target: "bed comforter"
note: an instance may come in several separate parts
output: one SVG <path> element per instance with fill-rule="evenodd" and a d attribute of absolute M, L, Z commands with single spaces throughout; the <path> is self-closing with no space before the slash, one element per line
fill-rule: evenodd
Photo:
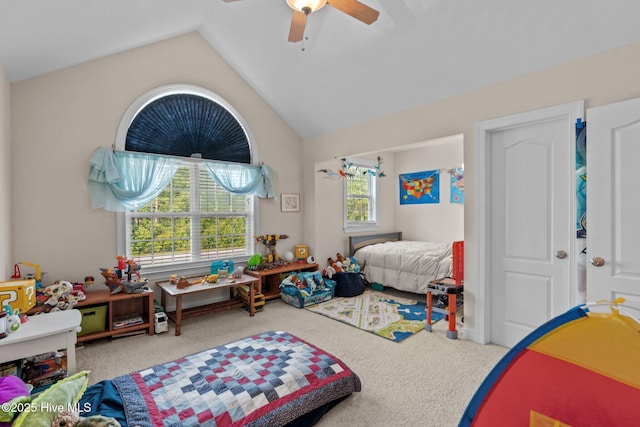
<path fill-rule="evenodd" d="M 452 268 L 452 243 L 408 241 L 395 241 L 382 243 L 366 246 L 358 250 L 355 254 L 358 264 L 364 266 L 364 272 L 368 281 L 372 283 L 379 283 L 399 290 L 417 293 L 426 293 L 428 283 L 433 280 L 451 276 Z"/>
<path fill-rule="evenodd" d="M 110 389 L 115 389 L 124 409 L 124 415 L 115 417 L 129 426 L 281 426 L 286 424 L 311 425 L 328 409 L 352 393 L 361 390 L 360 379 L 342 361 L 322 350 L 284 331 L 270 331 L 165 363 L 115 378 L 107 384 L 100 384 L 102 396 L 113 406 L 114 394 Z M 93 401 L 91 406 L 99 411 L 104 408 L 103 402 Z M 115 416 L 111 411 L 104 415 Z"/>

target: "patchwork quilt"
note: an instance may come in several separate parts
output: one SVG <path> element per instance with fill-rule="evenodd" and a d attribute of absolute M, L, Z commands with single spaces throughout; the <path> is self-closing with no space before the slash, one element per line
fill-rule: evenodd
<path fill-rule="evenodd" d="M 360 379 L 342 361 L 322 350 L 286 332 L 280 331 L 270 331 L 139 371 L 114 378 L 113 382 L 120 394 L 124 403 L 127 424 L 131 426 L 274 426 L 283 425 L 321 406 L 342 398 L 361 389 Z"/>

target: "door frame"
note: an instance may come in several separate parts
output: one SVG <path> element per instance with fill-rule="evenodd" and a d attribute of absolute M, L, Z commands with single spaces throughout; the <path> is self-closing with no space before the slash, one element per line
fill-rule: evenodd
<path fill-rule="evenodd" d="M 584 118 L 584 100 L 559 105 L 478 122 L 475 127 L 476 155 L 477 167 L 476 178 L 478 193 L 476 205 L 476 234 L 477 239 L 476 258 L 476 290 L 474 310 L 475 316 L 475 341 L 484 344 L 491 342 L 491 326 L 490 315 L 491 311 L 490 284 L 491 245 L 490 214 L 491 189 L 490 184 L 490 136 L 492 132 L 544 121 L 561 119 L 566 118 L 570 124 L 567 137 L 573 148 L 570 152 L 570 164 L 566 166 L 570 184 L 570 194 L 575 195 L 576 188 L 575 175 L 575 125 L 577 118 Z M 570 301 L 575 301 L 577 290 L 577 269 L 575 244 L 571 244 L 568 249 L 569 271 Z M 570 213 L 573 217 L 571 222 L 575 224 L 576 206 L 576 198 L 572 197 L 570 201 Z"/>

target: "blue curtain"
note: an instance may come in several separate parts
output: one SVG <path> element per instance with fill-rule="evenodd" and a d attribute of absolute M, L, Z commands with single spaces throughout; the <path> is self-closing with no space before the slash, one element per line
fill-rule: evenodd
<path fill-rule="evenodd" d="M 182 160 L 178 158 L 127 151 L 114 151 L 108 148 L 102 147 L 95 152 L 90 161 L 90 168 L 88 182 L 91 204 L 94 209 L 102 208 L 111 211 L 125 211 L 139 209 L 155 198 L 170 182 Z M 263 198 L 271 198 L 276 197 L 275 174 L 266 164 L 261 166 L 210 161 L 203 161 L 212 178 L 226 190 L 236 194 L 253 194 Z"/>
<path fill-rule="evenodd" d="M 265 165 L 258 166 L 243 164 L 212 161 L 202 161 L 212 179 L 229 192 L 236 194 L 253 194 L 263 198 L 274 198 L 276 194 L 275 182 L 276 180 L 275 174 L 271 168 Z"/>

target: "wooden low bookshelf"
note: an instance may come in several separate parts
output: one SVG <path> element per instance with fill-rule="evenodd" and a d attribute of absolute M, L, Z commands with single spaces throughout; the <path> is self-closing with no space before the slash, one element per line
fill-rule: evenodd
<path fill-rule="evenodd" d="M 264 300 L 269 300 L 277 298 L 280 296 L 279 285 L 287 274 L 292 272 L 311 271 L 316 271 L 320 265 L 316 263 L 298 262 L 294 262 L 289 264 L 275 268 L 260 270 L 250 270 L 245 268 L 244 273 L 246 274 L 260 279 L 260 283 L 257 288 L 257 292 L 264 295 Z"/>
<path fill-rule="evenodd" d="M 149 335 L 154 335 L 154 293 L 152 292 L 110 294 L 108 289 L 87 292 L 87 298 L 75 307 L 80 308 L 107 304 L 107 309 L 105 330 L 100 332 L 93 332 L 86 335 L 82 335 L 78 337 L 78 342 L 82 342 L 102 338 L 108 337 L 134 331 L 146 330 Z M 135 325 L 117 329 L 113 327 L 113 318 L 120 316 L 131 314 L 132 313 L 138 313 L 142 316 L 143 322 Z"/>
<path fill-rule="evenodd" d="M 75 308 L 82 312 L 91 307 L 106 307 L 106 314 L 104 330 L 93 332 L 84 335 L 80 335 L 76 338 L 78 343 L 97 339 L 110 337 L 129 332 L 144 330 L 150 335 L 154 334 L 154 292 L 130 293 L 120 293 L 111 295 L 108 289 L 102 289 L 95 291 L 86 291 L 86 300 L 78 302 Z M 113 327 L 113 318 L 120 316 L 132 314 L 133 313 L 138 313 L 142 316 L 143 322 L 139 324 L 117 329 Z M 41 306 L 37 306 L 27 313 L 32 314 L 42 310 Z"/>

